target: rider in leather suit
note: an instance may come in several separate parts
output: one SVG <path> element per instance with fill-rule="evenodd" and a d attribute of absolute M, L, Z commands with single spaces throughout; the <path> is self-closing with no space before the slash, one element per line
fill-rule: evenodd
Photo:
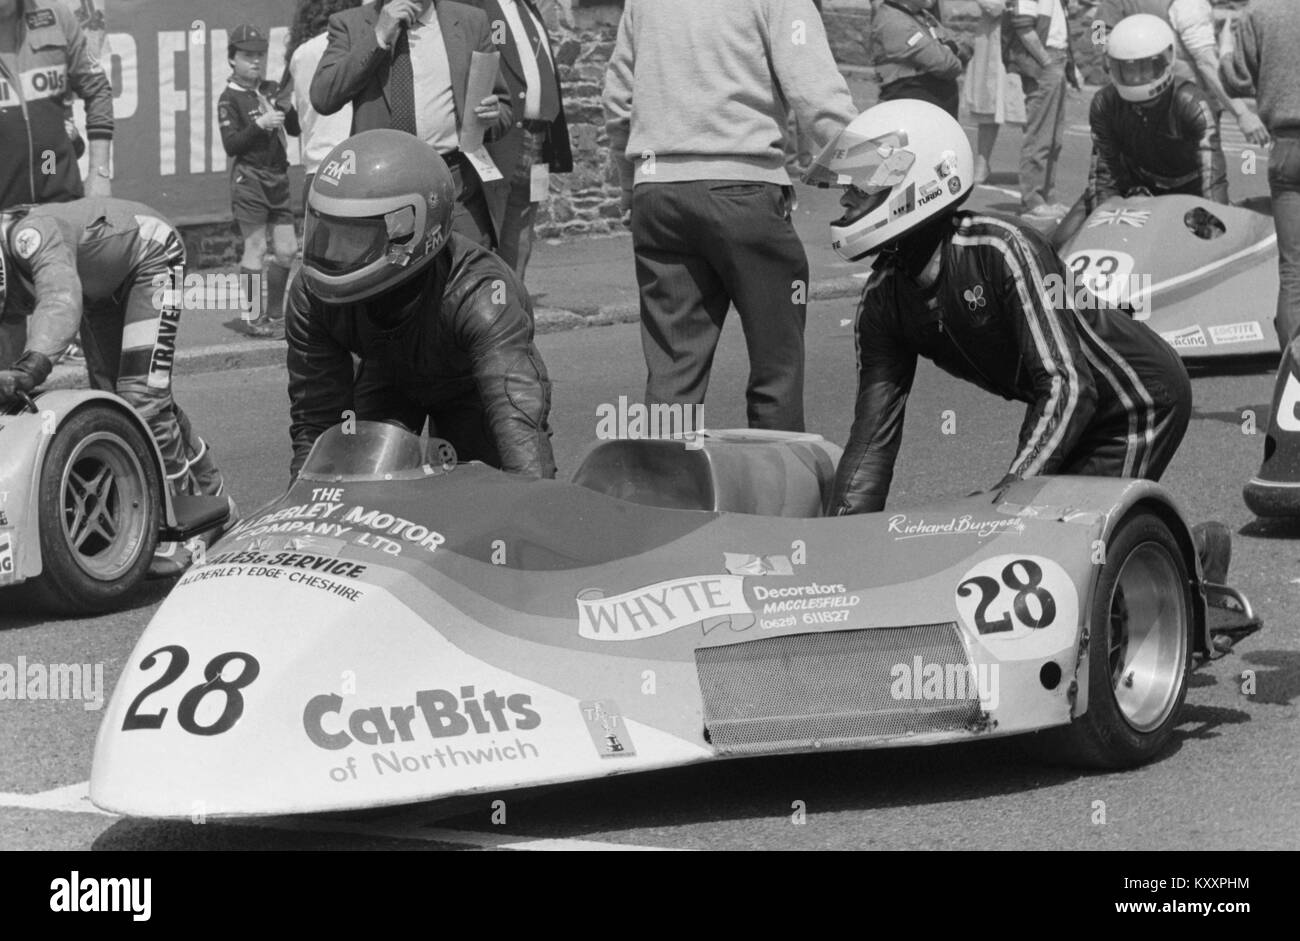
<path fill-rule="evenodd" d="M 302 275 L 291 285 L 286 312 L 293 472 L 296 476 L 318 436 L 353 410 L 358 420 L 396 420 L 418 434 L 427 416 L 431 433 L 451 442 L 461 460 L 480 460 L 510 472 L 539 477 L 556 476 L 549 429 L 550 384 L 542 358 L 534 345 L 530 300 L 511 271 L 497 256 L 451 231 L 455 192 L 451 174 L 437 153 L 416 137 L 392 130 L 371 130 L 343 141 L 323 160 L 309 192 Z"/>
<path fill-rule="evenodd" d="M 1138 15 L 1123 19 L 1110 34 L 1106 54 L 1112 82 L 1097 92 L 1089 109 L 1093 149 L 1088 187 L 1052 235 L 1051 243 L 1058 251 L 1069 242 L 1097 206 L 1112 196 L 1188 194 L 1227 204 L 1228 198 L 1226 163 L 1219 137 L 1218 125 L 1209 99 L 1194 82 L 1173 78 L 1173 32 L 1159 17 Z"/>
<path fill-rule="evenodd" d="M 1184 435 L 1191 409 L 1191 383 L 1175 351 L 1147 327 L 1114 310 L 1076 309 L 1068 275 L 1059 257 L 1031 227 L 1003 217 L 956 210 L 973 188 L 972 148 L 961 126 L 939 108 L 915 100 L 877 105 L 853 121 L 809 173 L 808 182 L 844 185 L 845 216 L 831 224 L 834 249 L 849 261 L 880 253 L 859 305 L 857 321 L 858 389 L 854 420 L 829 501 L 828 516 L 880 511 L 885 505 L 901 440 L 905 407 L 920 356 L 987 391 L 1027 405 L 1016 454 L 996 491 L 1019 479 L 1054 473 L 1159 479 Z"/>

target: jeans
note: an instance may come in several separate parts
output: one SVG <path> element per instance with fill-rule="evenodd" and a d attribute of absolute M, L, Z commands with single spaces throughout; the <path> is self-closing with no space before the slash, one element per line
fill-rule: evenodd
<path fill-rule="evenodd" d="M 1278 242 L 1279 266 L 1279 290 L 1275 323 L 1281 348 L 1284 350 L 1300 328 L 1300 136 L 1276 136 L 1270 158 L 1268 173 L 1274 220 Z"/>
<path fill-rule="evenodd" d="M 1052 202 L 1056 164 L 1059 158 L 1065 111 L 1066 84 L 1065 79 L 1066 51 L 1048 49 L 1049 63 L 1037 79 L 1022 77 L 1025 99 L 1026 117 L 1019 169 L 1019 180 L 1023 210 L 1029 210 Z"/>

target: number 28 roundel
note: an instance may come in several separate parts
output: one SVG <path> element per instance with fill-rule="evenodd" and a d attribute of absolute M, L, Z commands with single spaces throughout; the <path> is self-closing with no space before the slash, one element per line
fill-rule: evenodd
<path fill-rule="evenodd" d="M 1072 645 L 1078 626 L 1078 595 L 1073 581 L 1059 563 L 1045 557 L 1021 555 L 1003 555 L 984 560 L 967 572 L 957 584 L 955 598 L 957 609 L 966 628 L 1001 659 L 1029 659 L 1047 655 Z"/>

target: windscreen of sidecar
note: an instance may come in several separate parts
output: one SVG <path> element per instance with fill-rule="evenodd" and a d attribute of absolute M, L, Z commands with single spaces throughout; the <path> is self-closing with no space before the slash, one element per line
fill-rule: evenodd
<path fill-rule="evenodd" d="M 441 439 L 424 439 L 401 427 L 386 423 L 358 421 L 333 426 L 317 439 L 300 473 L 302 479 L 330 482 L 402 480 L 418 479 L 443 473 L 455 466 L 455 455 L 449 444 Z"/>

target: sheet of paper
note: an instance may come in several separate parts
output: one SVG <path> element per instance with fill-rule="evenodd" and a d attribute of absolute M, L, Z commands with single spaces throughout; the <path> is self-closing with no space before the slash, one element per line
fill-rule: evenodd
<path fill-rule="evenodd" d="M 482 100 L 492 94 L 499 67 L 500 53 L 483 53 L 476 50 L 472 54 L 459 137 L 461 150 L 468 155 L 472 154 L 482 146 L 486 129 L 474 110 Z"/>
<path fill-rule="evenodd" d="M 466 152 L 466 156 L 475 170 L 482 182 L 490 182 L 503 179 L 503 175 L 497 167 L 484 146 L 480 146 L 477 150 Z"/>
<path fill-rule="evenodd" d="M 543 202 L 547 199 L 549 191 L 549 167 L 542 163 L 534 163 L 531 168 L 530 187 L 530 202 L 535 203 Z"/>

